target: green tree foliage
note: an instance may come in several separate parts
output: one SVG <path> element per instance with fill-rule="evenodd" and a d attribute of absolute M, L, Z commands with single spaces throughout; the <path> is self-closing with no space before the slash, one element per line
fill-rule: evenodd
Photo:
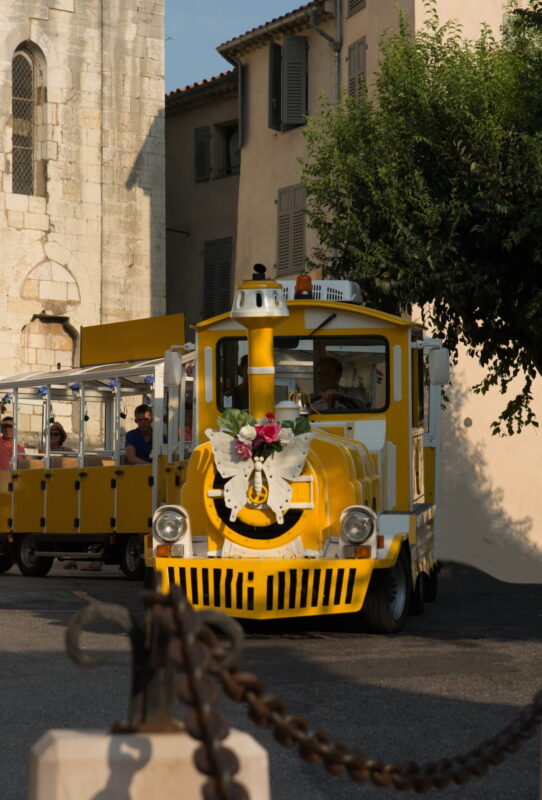
<path fill-rule="evenodd" d="M 542 370 L 542 33 L 540 1 L 531 3 L 529 15 L 512 14 L 499 40 L 484 26 L 477 41 L 465 41 L 456 22 L 440 24 L 433 3 L 427 0 L 427 24 L 413 36 L 402 16 L 396 32 L 387 32 L 381 42 L 381 68 L 370 91 L 360 90 L 358 100 L 347 98 L 336 107 L 326 106 L 306 127 L 308 155 L 303 165 L 303 180 L 307 188 L 309 225 L 317 230 L 320 245 L 310 266 L 322 266 L 325 275 L 359 281 L 365 303 L 396 314 L 417 304 L 424 308 L 425 321 L 456 355 L 461 342 L 485 369 L 484 378 L 474 391 L 485 392 L 496 385 L 504 394 L 515 377 L 522 377 L 521 390 L 513 399 L 505 398 L 503 411 L 493 426 L 494 433 L 516 433 L 525 424 L 537 424 L 531 405 L 532 382 Z"/>

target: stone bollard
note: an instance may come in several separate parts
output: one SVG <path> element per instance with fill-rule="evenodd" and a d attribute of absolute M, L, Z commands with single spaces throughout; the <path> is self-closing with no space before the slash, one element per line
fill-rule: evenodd
<path fill-rule="evenodd" d="M 127 734 L 109 734 L 98 731 L 49 730 L 32 746 L 31 763 L 30 800 L 161 800 L 167 799 L 199 800 L 206 777 L 197 770 L 194 764 L 194 752 L 200 744 L 186 733 Z M 268 760 L 266 751 L 250 735 L 233 729 L 222 743 L 239 756 L 240 769 L 235 776 L 235 781 L 243 785 L 251 800 L 270 800 Z"/>

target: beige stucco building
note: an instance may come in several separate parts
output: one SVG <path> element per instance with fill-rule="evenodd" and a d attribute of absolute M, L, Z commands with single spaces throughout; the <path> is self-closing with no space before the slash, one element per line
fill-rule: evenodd
<path fill-rule="evenodd" d="M 230 70 L 220 75 L 169 93 L 166 98 L 166 203 L 167 313 L 185 312 L 188 338 L 193 338 L 189 325 L 230 309 L 237 230 L 237 209 L 240 163 L 239 140 L 238 78 L 236 70 Z"/>
<path fill-rule="evenodd" d="M 315 0 L 217 47 L 219 52 L 238 68 L 240 79 L 242 145 L 235 266 L 236 281 L 249 276 L 253 263 L 264 262 L 273 276 L 291 277 L 301 270 L 316 243 L 315 234 L 306 227 L 302 209 L 305 201 L 298 160 L 305 152 L 303 133 L 304 116 L 318 111 L 323 94 L 332 103 L 341 92 L 354 92 L 358 77 L 363 74 L 369 84 L 378 67 L 378 42 L 385 28 L 395 25 L 397 9 L 401 8 L 415 30 L 422 25 L 425 12 L 423 0 L 402 0 L 376 3 L 369 0 Z M 481 379 L 478 363 L 463 355 L 455 371 L 450 404 L 444 416 L 444 438 L 441 557 L 460 560 L 506 580 L 542 580 L 542 493 L 538 490 L 542 469 L 542 435 L 533 427 L 516 437 L 491 437 L 489 426 L 503 406 L 503 397 L 497 392 L 486 396 L 474 395 L 470 387 Z M 440 20 L 457 19 L 467 37 L 476 39 L 482 23 L 488 23 L 497 34 L 504 15 L 502 0 L 482 0 L 474 4 L 458 0 L 437 0 Z M 542 420 L 542 393 L 537 385 L 533 404 Z"/>
<path fill-rule="evenodd" d="M 159 0 L 84 0 L 0 0 L 0 248 L 3 256 L 0 265 L 0 373 L 5 375 L 70 364 L 77 359 L 80 326 L 147 316 L 165 311 L 163 5 Z"/>

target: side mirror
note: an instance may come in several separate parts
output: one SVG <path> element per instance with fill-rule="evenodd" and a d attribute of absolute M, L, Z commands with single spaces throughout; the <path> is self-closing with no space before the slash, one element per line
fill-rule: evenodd
<path fill-rule="evenodd" d="M 450 357 L 448 349 L 444 348 L 436 348 L 429 351 L 429 370 L 430 384 L 444 386 L 450 382 Z"/>
<path fill-rule="evenodd" d="M 176 350 L 169 350 L 165 352 L 164 363 L 164 385 L 170 387 L 180 386 L 182 370 L 182 365 L 181 354 Z"/>

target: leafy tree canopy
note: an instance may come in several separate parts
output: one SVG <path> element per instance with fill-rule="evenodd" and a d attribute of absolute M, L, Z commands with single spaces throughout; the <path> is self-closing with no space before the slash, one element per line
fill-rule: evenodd
<path fill-rule="evenodd" d="M 317 230 L 320 244 L 310 265 L 322 267 L 326 275 L 359 281 L 366 303 L 396 314 L 420 304 L 426 320 L 456 356 L 461 342 L 485 369 L 483 380 L 473 389 L 481 393 L 496 385 L 504 394 L 513 378 L 522 377 L 521 392 L 508 400 L 493 428 L 494 433 L 514 433 L 529 423 L 537 425 L 532 407 L 532 382 L 542 370 L 542 22 L 541 2 L 531 2 L 526 14 L 511 13 L 499 39 L 485 26 L 476 42 L 463 39 L 460 26 L 454 22 L 440 23 L 432 0 L 426 0 L 427 22 L 414 36 L 402 16 L 397 31 L 388 31 L 382 40 L 380 70 L 368 92 L 361 86 L 358 99 L 347 98 L 337 106 L 327 106 L 307 124 L 306 135 L 308 151 L 301 175 L 307 188 L 309 225 Z"/>

